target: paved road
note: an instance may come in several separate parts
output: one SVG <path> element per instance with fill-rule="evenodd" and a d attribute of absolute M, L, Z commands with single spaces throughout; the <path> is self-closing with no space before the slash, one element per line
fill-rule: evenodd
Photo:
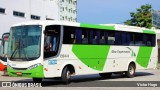
<path fill-rule="evenodd" d="M 63 89 L 68 90 L 66 89 L 77 90 L 82 89 L 84 88 L 89 90 L 100 89 L 105 89 L 107 88 L 112 89 L 113 87 L 110 86 L 114 86 L 126 86 L 128 88 L 133 85 L 130 84 L 134 84 L 136 82 L 147 81 L 152 83 L 154 84 L 158 82 L 159 84 L 160 82 L 160 69 L 155 69 L 153 70 L 141 70 L 137 71 L 134 78 L 128 78 L 122 77 L 119 75 L 114 74 L 110 79 L 105 79 L 100 77 L 98 74 L 92 75 L 74 76 L 71 79 L 71 83 L 68 85 L 63 85 L 60 80 L 48 79 L 43 80 L 42 85 L 42 87 L 44 87 L 48 89 L 52 88 Z M 2 74 L 2 72 L 0 72 L 0 77 L 0 81 L 15 81 L 17 83 L 33 83 L 32 79 L 29 78 L 15 77 L 1 76 Z M 121 89 L 121 88 L 125 90 L 126 88 L 121 87 L 116 87 L 118 90 Z M 5 88 L 5 90 L 10 90 L 10 88 Z M 148 89 L 151 90 L 149 88 L 145 87 L 148 90 Z M 38 90 L 41 90 L 45 88 L 42 88 Z M 133 88 L 129 90 L 134 90 L 134 88 Z M 158 81 L 156 82 L 151 82 L 152 81 Z M 107 87 L 105 86 L 109 86 L 111 87 Z M 142 88 L 138 88 L 136 89 L 140 89 Z M 133 82 L 134 80 L 135 82 Z M 80 88 L 81 87 L 83 88 Z"/>

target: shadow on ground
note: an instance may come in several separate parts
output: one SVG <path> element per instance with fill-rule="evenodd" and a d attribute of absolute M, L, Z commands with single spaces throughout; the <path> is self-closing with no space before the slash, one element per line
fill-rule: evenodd
<path fill-rule="evenodd" d="M 71 83 L 67 85 L 65 85 L 59 80 L 61 79 L 44 79 L 41 84 L 43 87 L 77 87 L 75 86 L 79 87 L 77 86 L 82 87 L 93 86 L 97 87 L 96 86 L 101 84 L 99 83 L 103 83 L 105 81 L 100 81 L 102 80 L 106 80 L 105 83 L 107 80 L 110 82 L 110 80 L 122 78 L 126 78 L 127 77 L 122 77 L 122 76 L 117 74 L 113 74 L 111 78 L 108 79 L 100 77 L 98 74 L 93 74 L 95 75 L 87 75 L 73 76 L 71 79 Z M 135 77 L 143 77 L 153 75 L 155 74 L 144 72 L 136 72 Z M 20 83 L 35 83 L 31 80 L 33 79 L 24 79 L 22 80 L 15 81 L 13 82 Z M 115 82 L 115 81 L 116 80 L 112 81 Z"/>

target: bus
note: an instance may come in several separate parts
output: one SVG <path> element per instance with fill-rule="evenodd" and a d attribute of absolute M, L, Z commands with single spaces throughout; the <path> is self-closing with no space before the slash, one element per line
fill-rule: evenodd
<path fill-rule="evenodd" d="M 8 45 L 9 33 L 4 33 L 2 36 L 0 48 L 0 71 L 4 71 L 4 75 L 7 75 L 7 68 L 6 70 L 7 66 L 7 51 Z"/>
<path fill-rule="evenodd" d="M 124 75 L 129 78 L 134 77 L 135 71 L 141 69 L 152 69 L 156 68 L 158 59 L 158 49 L 156 37 L 156 32 L 152 30 L 144 28 L 135 27 L 122 25 L 105 25 L 93 24 L 79 23 L 59 21 L 29 21 L 31 22 L 26 22 L 14 25 L 11 27 L 10 34 L 8 49 L 8 58 L 7 71 L 10 76 L 21 77 L 31 77 L 34 82 L 40 82 L 44 79 L 49 78 L 57 78 L 57 77 L 61 78 L 62 82 L 67 83 L 69 82 L 71 77 L 77 75 L 99 74 L 102 78 L 108 78 L 114 73 L 118 73 Z"/>

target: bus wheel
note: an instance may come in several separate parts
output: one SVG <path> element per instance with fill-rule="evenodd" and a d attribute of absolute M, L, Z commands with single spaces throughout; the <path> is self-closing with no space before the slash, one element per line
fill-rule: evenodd
<path fill-rule="evenodd" d="M 69 84 L 69 82 L 71 77 L 71 73 L 68 67 L 65 67 L 62 72 L 61 79 L 64 84 Z"/>
<path fill-rule="evenodd" d="M 104 78 L 110 78 L 112 74 L 113 73 L 99 73 L 100 76 Z"/>
<path fill-rule="evenodd" d="M 130 65 L 129 63 L 128 69 L 129 70 L 125 72 L 126 77 L 131 78 L 133 78 L 135 73 L 135 66 L 132 62 Z"/>
<path fill-rule="evenodd" d="M 36 83 L 41 83 L 42 82 L 42 78 L 33 78 L 33 81 Z"/>

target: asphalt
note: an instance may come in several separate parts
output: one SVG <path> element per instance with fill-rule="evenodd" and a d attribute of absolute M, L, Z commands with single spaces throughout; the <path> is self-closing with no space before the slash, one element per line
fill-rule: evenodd
<path fill-rule="evenodd" d="M 88 75 L 74 76 L 71 78 L 71 82 L 67 85 L 65 85 L 58 79 L 44 79 L 40 86 L 43 86 L 41 87 L 36 87 L 24 88 L 16 87 L 8 88 L 10 87 L 4 88 L 0 87 L 0 90 L 29 90 L 27 89 L 34 90 L 36 89 L 41 90 L 49 90 L 53 89 L 60 90 L 83 90 L 81 89 L 90 90 L 98 90 L 96 89 L 102 90 L 106 89 L 113 90 L 113 89 L 120 90 L 133 90 L 138 89 L 138 90 L 142 89 L 151 90 L 160 89 L 160 88 L 157 88 L 156 85 L 160 86 L 160 63 L 157 68 L 158 69 L 144 70 L 140 70 L 136 71 L 135 77 L 134 78 L 130 78 L 122 77 L 121 75 L 113 74 L 111 78 L 107 79 L 105 78 L 101 78 L 98 74 Z M 15 83 L 34 83 L 31 78 L 13 77 L 5 76 L 1 75 L 4 73 L 0 72 L 0 81 L 3 81 L 8 82 L 12 81 Z M 138 83 L 150 83 L 154 85 L 149 87 L 148 86 L 144 87 L 141 86 L 140 88 L 137 84 Z M 154 86 L 156 87 L 153 87 Z"/>

